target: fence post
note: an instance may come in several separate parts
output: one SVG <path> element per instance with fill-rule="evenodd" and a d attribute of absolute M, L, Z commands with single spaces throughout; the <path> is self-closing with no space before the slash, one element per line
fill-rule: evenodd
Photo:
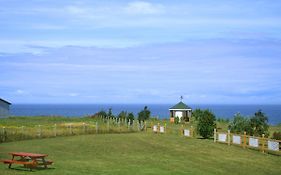
<path fill-rule="evenodd" d="M 246 131 L 244 131 L 243 140 L 243 148 L 246 148 Z"/>
<path fill-rule="evenodd" d="M 144 123 L 144 129 L 146 133 L 147 131 L 146 120 Z"/>
<path fill-rule="evenodd" d="M 216 127 L 214 130 L 214 142 L 216 142 L 217 138 L 216 139 L 217 136 L 216 131 Z"/>
<path fill-rule="evenodd" d="M 160 131 L 160 123 L 158 122 L 157 132 L 159 135 Z"/>
<path fill-rule="evenodd" d="M 54 137 L 58 136 L 57 135 L 57 124 L 54 124 Z"/>
<path fill-rule="evenodd" d="M 265 137 L 264 139 L 265 134 L 262 134 L 262 150 L 261 148 L 262 152 L 263 154 L 265 151 Z"/>
<path fill-rule="evenodd" d="M 191 126 L 190 131 L 190 137 L 193 137 L 194 133 L 193 135 L 193 126 Z"/>
<path fill-rule="evenodd" d="M 231 141 L 231 137 L 230 130 L 228 130 L 228 145 L 230 145 Z"/>
<path fill-rule="evenodd" d="M 98 122 L 96 122 L 96 134 L 98 134 Z"/>
<path fill-rule="evenodd" d="M 118 121 L 118 125 L 119 131 L 121 134 L 121 122 L 119 117 Z"/>
<path fill-rule="evenodd" d="M 164 132 L 167 133 L 168 133 L 167 130 L 167 126 L 165 122 L 164 127 Z"/>

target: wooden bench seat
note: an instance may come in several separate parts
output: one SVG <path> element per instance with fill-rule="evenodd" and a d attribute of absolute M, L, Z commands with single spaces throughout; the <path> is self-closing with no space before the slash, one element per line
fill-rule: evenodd
<path fill-rule="evenodd" d="M 28 161 L 24 161 L 12 160 L 8 159 L 6 160 L 1 160 L 1 162 L 3 162 L 5 164 L 18 164 L 29 165 L 33 165 L 36 163 Z"/>
<path fill-rule="evenodd" d="M 45 160 L 45 163 L 41 161 L 42 162 L 37 163 L 37 165 L 49 165 L 53 164 L 53 161 L 51 160 Z"/>

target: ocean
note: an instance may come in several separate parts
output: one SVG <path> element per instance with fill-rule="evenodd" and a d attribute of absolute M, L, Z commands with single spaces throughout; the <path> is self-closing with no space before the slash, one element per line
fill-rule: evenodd
<path fill-rule="evenodd" d="M 12 104 L 10 112 L 12 116 L 56 116 L 77 117 L 81 117 L 94 114 L 101 110 L 107 110 L 112 107 L 112 112 L 116 115 L 122 111 L 122 110 L 135 113 L 135 115 L 146 106 L 149 108 L 153 117 L 158 117 L 161 119 L 165 118 L 169 118 L 169 108 L 173 106 L 173 104 L 146 104 L 148 105 L 140 104 Z M 245 116 L 251 116 L 260 109 L 267 115 L 269 119 L 269 123 L 275 125 L 281 123 L 281 105 L 213 105 L 189 105 L 193 110 L 197 108 L 204 109 L 209 109 L 215 114 L 217 118 L 231 119 L 238 112 Z"/>

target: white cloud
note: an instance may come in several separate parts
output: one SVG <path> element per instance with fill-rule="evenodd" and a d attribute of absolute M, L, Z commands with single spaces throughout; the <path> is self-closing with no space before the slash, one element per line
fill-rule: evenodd
<path fill-rule="evenodd" d="M 141 1 L 137 1 L 135 2 L 131 2 L 125 7 L 125 11 L 131 14 L 159 14 L 164 13 L 164 6 L 160 4 L 154 4 L 147 2 Z"/>
<path fill-rule="evenodd" d="M 15 94 L 20 95 L 26 95 L 30 93 L 26 91 L 21 89 L 17 89 L 15 92 Z"/>
<path fill-rule="evenodd" d="M 76 97 L 80 95 L 77 93 L 69 93 L 68 95 L 72 97 Z"/>

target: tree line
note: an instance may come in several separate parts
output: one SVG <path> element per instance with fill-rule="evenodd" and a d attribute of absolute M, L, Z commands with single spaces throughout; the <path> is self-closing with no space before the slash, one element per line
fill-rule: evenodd
<path fill-rule="evenodd" d="M 144 122 L 144 121 L 149 119 L 151 115 L 151 111 L 149 110 L 147 106 L 146 106 L 137 114 L 136 118 L 134 114 L 135 113 L 125 111 L 121 111 L 118 115 L 114 115 L 112 112 L 112 108 L 109 108 L 107 112 L 104 110 L 102 110 L 98 112 L 92 116 L 91 116 L 92 118 L 96 117 L 100 117 L 106 120 L 109 119 L 116 119 L 125 120 L 127 123 L 130 122 L 129 124 L 132 124 L 133 120 L 137 119 L 140 122 Z"/>

